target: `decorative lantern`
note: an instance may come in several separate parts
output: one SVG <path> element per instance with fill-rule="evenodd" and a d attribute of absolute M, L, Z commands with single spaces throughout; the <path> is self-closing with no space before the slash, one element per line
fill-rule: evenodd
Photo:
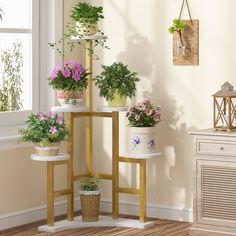
<path fill-rule="evenodd" d="M 214 110 L 214 129 L 217 130 L 222 130 L 230 132 L 230 131 L 235 130 L 236 130 L 236 91 L 232 89 L 234 88 L 233 87 L 228 81 L 221 86 L 221 90 L 214 94 L 213 96 L 214 102 L 213 100 Z"/>

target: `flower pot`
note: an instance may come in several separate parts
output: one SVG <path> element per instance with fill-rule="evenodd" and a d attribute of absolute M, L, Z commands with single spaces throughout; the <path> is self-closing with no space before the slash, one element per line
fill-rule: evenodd
<path fill-rule="evenodd" d="M 115 92 L 114 97 L 112 100 L 108 100 L 108 106 L 111 107 L 124 107 L 126 103 L 126 98 L 124 96 L 120 96 L 117 92 L 116 94 Z"/>
<path fill-rule="evenodd" d="M 58 102 L 59 102 L 61 106 L 69 108 L 77 107 L 80 106 L 81 103 L 83 99 L 83 91 L 81 90 L 71 91 L 57 90 L 57 94 Z"/>
<path fill-rule="evenodd" d="M 82 220 L 88 222 L 93 222 L 98 221 L 99 217 L 99 213 L 100 201 L 101 192 L 99 190 L 97 191 L 81 191 L 80 189 L 80 193 L 81 207 Z"/>
<path fill-rule="evenodd" d="M 155 153 L 156 151 L 156 143 L 155 132 L 156 128 L 154 127 L 130 127 L 130 138 L 129 142 L 130 146 L 130 152 L 133 154 L 148 154 Z"/>
<path fill-rule="evenodd" d="M 55 143 L 50 143 L 46 146 L 43 146 L 39 143 L 34 143 L 34 147 L 36 151 L 36 155 L 41 156 L 57 156 L 59 152 L 60 143 L 58 142 L 53 142 Z"/>
<path fill-rule="evenodd" d="M 96 34 L 98 30 L 98 26 L 97 22 L 90 24 L 92 23 L 86 23 L 78 21 L 76 23 L 76 32 L 80 35 L 84 36 L 84 35 L 88 36 Z"/>

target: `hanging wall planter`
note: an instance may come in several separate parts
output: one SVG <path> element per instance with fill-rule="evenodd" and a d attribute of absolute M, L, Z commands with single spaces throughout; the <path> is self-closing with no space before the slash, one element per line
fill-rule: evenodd
<path fill-rule="evenodd" d="M 180 13 L 179 18 L 173 20 L 173 25 L 169 28 L 169 32 L 174 35 L 173 36 L 173 64 L 176 65 L 199 65 L 199 21 L 197 20 L 192 20 L 187 0 L 183 0 Z M 190 20 L 181 20 L 183 9 L 185 2 L 186 2 L 188 12 Z"/>

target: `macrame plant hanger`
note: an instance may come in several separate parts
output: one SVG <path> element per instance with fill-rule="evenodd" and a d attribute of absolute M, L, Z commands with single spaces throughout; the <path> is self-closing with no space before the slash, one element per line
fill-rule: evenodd
<path fill-rule="evenodd" d="M 183 10 L 184 6 L 185 2 L 186 4 L 187 8 L 190 21 L 193 26 L 193 21 L 192 20 L 190 11 L 188 3 L 188 0 L 183 0 L 182 3 L 182 4 L 179 16 L 179 20 L 181 20 Z"/>

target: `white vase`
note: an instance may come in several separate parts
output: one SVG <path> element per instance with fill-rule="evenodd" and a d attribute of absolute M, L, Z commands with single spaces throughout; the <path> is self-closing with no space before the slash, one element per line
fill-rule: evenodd
<path fill-rule="evenodd" d="M 151 154 L 156 152 L 156 139 L 155 134 L 156 128 L 154 127 L 130 127 L 130 137 L 129 141 L 130 147 L 130 152 L 133 154 Z"/>
<path fill-rule="evenodd" d="M 39 143 L 34 143 L 34 147 L 36 151 L 36 155 L 39 156 L 57 156 L 59 152 L 60 142 L 52 142 L 54 143 L 50 143 L 46 146 L 43 146 Z"/>
<path fill-rule="evenodd" d="M 91 24 L 89 23 L 82 23 L 79 21 L 77 21 L 76 24 L 76 32 L 80 35 L 84 36 L 84 35 L 88 36 L 96 34 L 98 30 L 98 26 L 97 22 Z"/>

